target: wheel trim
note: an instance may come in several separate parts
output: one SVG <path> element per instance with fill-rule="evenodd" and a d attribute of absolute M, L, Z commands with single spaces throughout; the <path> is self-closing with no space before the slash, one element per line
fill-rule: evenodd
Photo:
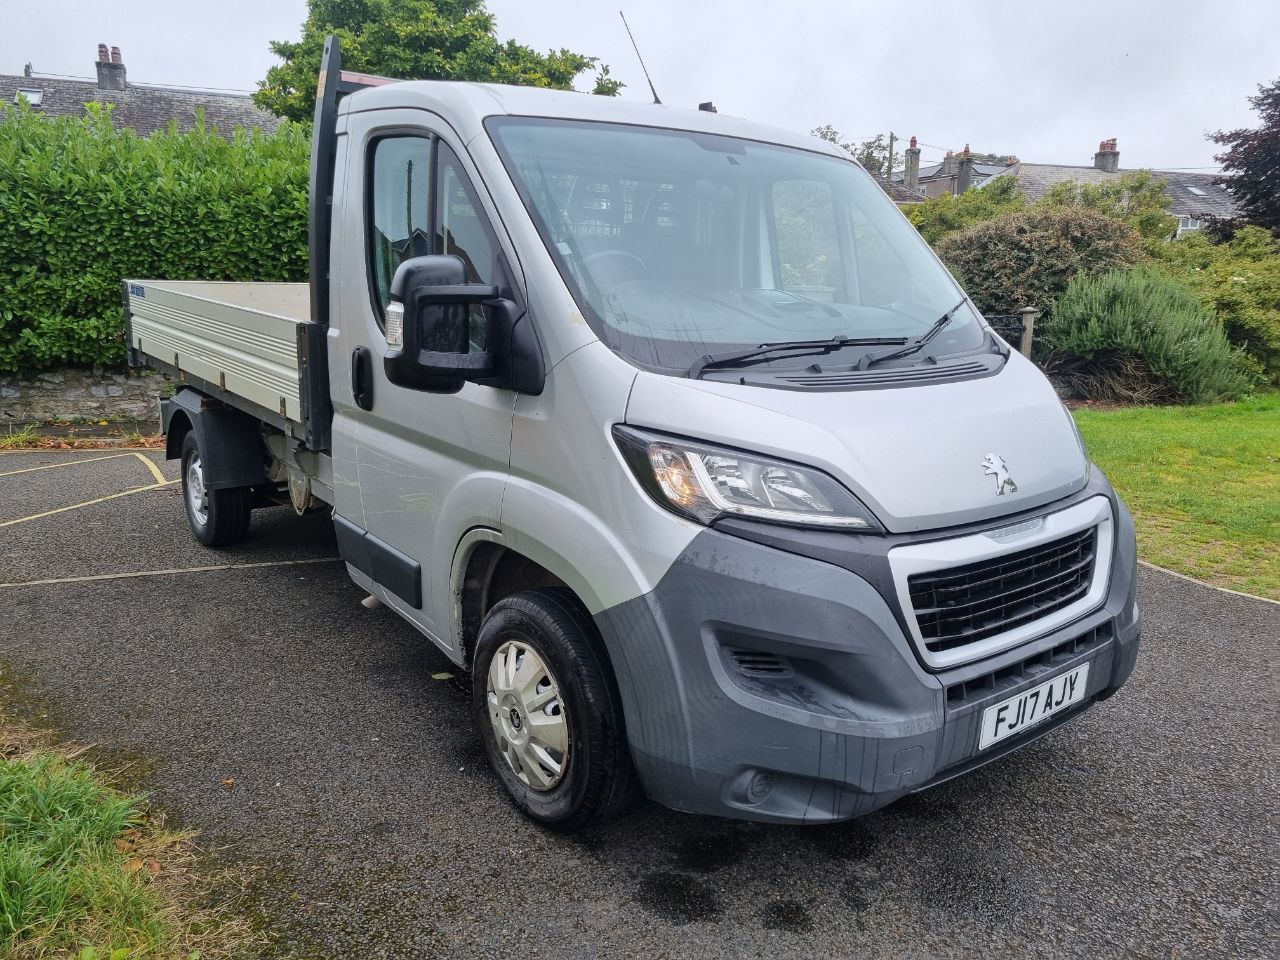
<path fill-rule="evenodd" d="M 198 452 L 189 460 L 186 472 L 186 493 L 189 506 L 193 516 L 201 527 L 208 523 L 209 500 L 203 477 L 202 464 Z"/>
<path fill-rule="evenodd" d="M 502 644 L 492 657 L 487 676 L 486 693 L 490 720 L 499 751 L 516 777 L 534 791 L 544 792 L 554 789 L 563 779 L 570 758 L 570 743 L 568 719 L 557 681 L 547 664 L 529 644 L 514 640 Z"/>

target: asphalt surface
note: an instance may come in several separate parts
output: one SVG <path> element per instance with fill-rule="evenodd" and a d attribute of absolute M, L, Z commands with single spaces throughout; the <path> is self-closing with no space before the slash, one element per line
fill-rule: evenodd
<path fill-rule="evenodd" d="M 544 832 L 513 812 L 486 766 L 459 683 L 432 677 L 453 667 L 389 611 L 365 609 L 339 562 L 327 519 L 277 510 L 255 513 L 250 541 L 217 554 L 199 547 L 187 532 L 176 486 L 154 487 L 85 506 L 76 505 L 157 482 L 132 455 L 59 467 L 105 453 L 0 454 L 0 663 L 69 735 L 138 758 L 152 796 L 220 856 L 252 877 L 252 903 L 275 933 L 278 955 L 316 957 L 859 957 L 1275 957 L 1280 937 L 1280 607 L 1218 592 L 1143 569 L 1139 584 L 1146 629 L 1135 675 L 1119 695 L 1020 752 L 864 819 L 826 828 L 781 828 L 689 817 L 642 802 L 620 820 L 573 839 Z M 165 573 L 220 564 L 263 566 Z M 150 453 L 169 479 L 177 472 Z"/>

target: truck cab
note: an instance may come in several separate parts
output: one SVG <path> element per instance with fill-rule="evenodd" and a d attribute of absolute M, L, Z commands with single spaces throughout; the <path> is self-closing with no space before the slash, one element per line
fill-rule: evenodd
<path fill-rule="evenodd" d="M 714 113 L 537 89 L 443 82 L 390 82 L 341 74 L 331 43 L 316 118 L 309 308 L 280 329 L 296 339 L 297 414 L 282 397 L 279 411 L 234 385 L 249 359 L 280 375 L 249 335 L 216 346 L 221 325 L 188 325 L 189 353 L 210 352 L 199 371 L 158 345 L 173 312 L 156 304 L 188 293 L 158 281 L 126 281 L 133 358 L 181 375 L 188 385 L 164 409 L 171 456 L 183 458 L 189 520 L 213 546 L 245 533 L 250 505 L 287 493 L 297 509 L 329 508 L 350 578 L 410 623 L 473 679 L 473 713 L 495 773 L 520 808 L 544 824 L 567 831 L 618 811 L 639 791 L 675 810 L 806 825 L 858 816 L 1011 752 L 1115 693 L 1133 669 L 1139 636 L 1133 524 L 1044 375 L 992 331 L 939 260 L 866 172 L 830 144 Z"/>

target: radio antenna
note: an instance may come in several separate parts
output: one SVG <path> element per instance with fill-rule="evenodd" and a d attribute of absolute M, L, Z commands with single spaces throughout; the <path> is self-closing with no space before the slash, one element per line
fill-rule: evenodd
<path fill-rule="evenodd" d="M 620 9 L 619 13 L 637 56 L 646 79 L 650 87 L 654 104 L 661 105 L 662 103 L 658 95 L 646 68 L 636 42 L 625 17 L 625 15 Z"/>

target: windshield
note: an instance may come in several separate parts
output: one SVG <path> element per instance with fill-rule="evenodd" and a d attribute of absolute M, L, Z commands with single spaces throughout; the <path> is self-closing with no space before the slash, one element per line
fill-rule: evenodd
<path fill-rule="evenodd" d="M 585 121 L 504 117 L 487 121 L 499 151 L 564 278 L 597 335 L 618 352 L 644 366 L 683 373 L 702 356 L 783 341 L 920 337 L 964 295 L 921 239 L 868 174 L 852 162 L 816 152 L 694 132 Z M 966 302 L 928 348 L 891 362 L 904 365 L 924 362 L 926 357 L 974 351 L 986 342 L 977 316 Z M 790 354 L 766 361 L 784 370 L 812 362 L 812 356 Z M 852 348 L 827 358 L 840 365 L 857 363 L 860 351 Z"/>

